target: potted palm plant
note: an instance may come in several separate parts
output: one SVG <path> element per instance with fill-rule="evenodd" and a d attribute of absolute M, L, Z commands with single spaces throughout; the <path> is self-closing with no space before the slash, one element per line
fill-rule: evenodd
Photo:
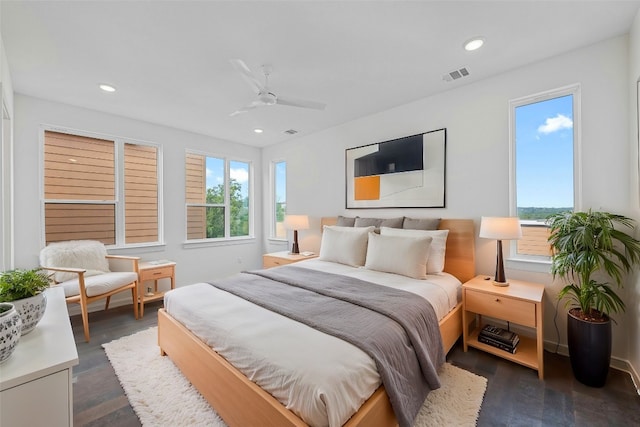
<path fill-rule="evenodd" d="M 42 269 L 36 268 L 34 269 L 18 269 L 2 272 L 0 276 L 0 303 L 5 302 L 10 302 L 20 314 L 22 319 L 22 327 L 21 334 L 24 335 L 33 330 L 44 314 L 46 307 L 46 298 L 43 291 L 50 286 L 50 279 Z"/>
<path fill-rule="evenodd" d="M 580 382 L 593 387 L 601 387 L 605 384 L 610 362 L 612 336 L 610 315 L 624 311 L 625 307 L 624 301 L 618 296 L 609 282 L 614 282 L 617 288 L 622 288 L 624 275 L 632 269 L 640 260 L 640 242 L 619 228 L 634 229 L 634 221 L 624 216 L 610 213 L 590 210 L 586 212 L 563 212 L 552 215 L 546 220 L 550 227 L 549 243 L 552 249 L 552 262 L 551 271 L 554 278 L 558 277 L 569 282 L 558 294 L 559 299 L 567 299 L 566 306 L 572 306 L 568 313 L 567 328 L 568 344 L 571 363 L 574 375 Z"/>

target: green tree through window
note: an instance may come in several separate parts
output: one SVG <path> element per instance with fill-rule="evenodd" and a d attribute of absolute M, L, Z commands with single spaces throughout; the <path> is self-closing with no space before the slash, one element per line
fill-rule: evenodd
<path fill-rule="evenodd" d="M 187 239 L 203 239 L 250 236 L 250 198 L 249 186 L 250 164 L 246 162 L 234 161 L 227 162 L 223 159 L 209 157 L 193 154 L 188 154 L 187 162 Z M 226 236 L 226 221 L 229 221 L 228 236 Z M 225 187 L 229 190 L 228 200 L 225 194 Z"/>
<path fill-rule="evenodd" d="M 284 219 L 286 211 L 286 173 L 287 167 L 285 161 L 279 161 L 272 164 L 273 171 L 272 175 L 273 179 L 273 192 L 274 196 L 273 201 L 273 215 L 274 213 L 273 229 L 272 233 L 273 237 L 286 239 L 287 235 L 286 229 L 284 227 Z"/>

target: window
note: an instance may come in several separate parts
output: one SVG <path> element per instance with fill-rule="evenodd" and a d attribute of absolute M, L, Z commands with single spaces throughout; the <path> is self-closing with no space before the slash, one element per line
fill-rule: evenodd
<path fill-rule="evenodd" d="M 510 106 L 512 130 L 511 193 L 512 214 L 520 218 L 524 237 L 512 246 L 512 255 L 530 257 L 546 258 L 550 256 L 550 247 L 547 241 L 549 233 L 545 221 L 548 216 L 557 212 L 574 210 L 580 193 L 578 176 L 579 120 L 579 85 L 569 87 L 512 101 Z"/>
<path fill-rule="evenodd" d="M 284 226 L 284 218 L 286 210 L 286 161 L 273 162 L 273 171 L 272 175 L 273 179 L 273 226 L 272 237 L 280 239 L 287 239 L 287 231 Z"/>
<path fill-rule="evenodd" d="M 156 243 L 160 241 L 159 214 L 159 187 L 158 150 L 156 146 L 115 139 L 90 137 L 44 130 L 44 239 L 46 244 L 58 241 L 87 239 L 98 240 L 107 245 L 121 246 L 135 244 Z"/>
<path fill-rule="evenodd" d="M 219 239 L 252 236 L 251 202 L 251 163 L 214 157 L 193 153 L 186 153 L 186 192 L 187 240 Z"/>

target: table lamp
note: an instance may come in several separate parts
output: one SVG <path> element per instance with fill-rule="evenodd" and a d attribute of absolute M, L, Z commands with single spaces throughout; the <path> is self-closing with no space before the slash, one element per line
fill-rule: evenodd
<path fill-rule="evenodd" d="M 509 284 L 505 277 L 503 261 L 502 240 L 509 240 L 520 239 L 522 236 L 522 232 L 519 219 L 518 217 L 482 217 L 481 222 L 479 236 L 480 238 L 497 239 L 497 254 L 495 279 L 492 283 L 497 286 L 508 286 Z"/>
<path fill-rule="evenodd" d="M 291 252 L 291 254 L 299 254 L 298 235 L 298 230 L 302 230 L 309 229 L 309 221 L 307 215 L 285 215 L 284 223 L 284 227 L 288 230 L 293 230 L 294 234 L 294 240 Z"/>

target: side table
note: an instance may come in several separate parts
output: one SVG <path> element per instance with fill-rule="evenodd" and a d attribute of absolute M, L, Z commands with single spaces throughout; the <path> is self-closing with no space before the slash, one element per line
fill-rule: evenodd
<path fill-rule="evenodd" d="M 510 279 L 508 287 L 501 287 L 493 286 L 486 276 L 479 275 L 463 284 L 463 345 L 465 353 L 469 346 L 476 348 L 538 371 L 539 380 L 544 378 L 543 336 L 543 297 L 545 289 L 544 285 L 536 283 Z M 483 343 L 478 340 L 479 331 L 484 325 L 482 319 L 483 315 L 531 328 L 535 331 L 535 337 L 521 336 L 516 353 L 511 353 Z M 471 316 L 476 316 L 477 326 L 473 331 L 468 332 Z"/>
<path fill-rule="evenodd" d="M 139 277 L 138 284 L 142 291 L 138 290 L 139 312 L 140 319 L 144 315 L 144 303 L 155 301 L 163 298 L 166 290 L 158 290 L 158 280 L 166 278 L 171 280 L 170 289 L 175 289 L 175 267 L 176 263 L 168 260 L 162 260 L 160 261 L 148 261 L 139 263 Z M 148 281 L 154 281 L 153 287 L 147 287 L 144 283 Z"/>

